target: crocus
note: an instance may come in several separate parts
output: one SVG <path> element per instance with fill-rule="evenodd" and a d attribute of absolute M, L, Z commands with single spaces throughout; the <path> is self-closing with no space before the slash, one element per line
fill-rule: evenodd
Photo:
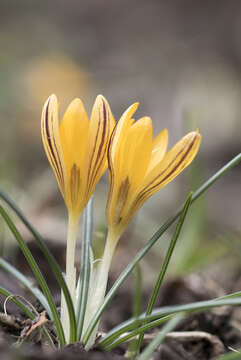
<path fill-rule="evenodd" d="M 91 116 L 89 120 L 83 104 L 80 99 L 75 99 L 71 102 L 64 115 L 60 124 L 59 124 L 57 99 L 55 95 L 51 95 L 44 105 L 41 119 L 42 139 L 46 154 L 56 177 L 59 187 L 67 207 L 69 216 L 66 257 L 66 280 L 74 305 L 76 298 L 76 270 L 74 265 L 76 242 L 78 223 L 80 215 L 87 204 L 94 190 L 97 183 L 107 168 L 107 150 L 110 138 L 114 125 L 114 119 L 107 101 L 102 95 L 97 96 L 92 111 Z M 62 295 L 61 312 L 61 317 L 65 332 L 67 338 L 69 334 L 68 313 L 64 299 Z"/>
<path fill-rule="evenodd" d="M 108 151 L 108 162 L 109 168 L 110 188 L 107 207 L 108 234 L 102 259 L 97 266 L 98 274 L 93 298 L 88 303 L 87 314 L 91 315 L 102 303 L 105 293 L 109 270 L 116 245 L 121 235 L 136 212 L 150 196 L 166 185 L 172 180 L 188 166 L 194 158 L 199 148 L 201 137 L 198 131 L 190 132 L 179 141 L 170 151 L 166 153 L 168 142 L 168 133 L 165 128 L 153 141 L 152 120 L 148 117 L 144 117 L 135 122 L 132 117 L 139 104 L 133 104 L 124 113 L 113 130 L 110 141 Z M 93 342 L 93 333 L 92 338 L 87 345 L 88 348 Z"/>
<path fill-rule="evenodd" d="M 92 111 L 91 116 L 89 120 L 83 104 L 80 99 L 75 99 L 71 102 L 64 115 L 60 124 L 58 117 L 58 105 L 56 95 L 51 95 L 46 102 L 43 108 L 41 123 L 42 135 L 43 142 L 46 154 L 54 172 L 61 192 L 69 212 L 73 218 L 77 219 L 80 215 L 86 205 L 94 190 L 97 183 L 107 167 L 107 149 L 111 133 L 114 126 L 114 119 L 107 101 L 102 95 L 97 96 Z"/>
<path fill-rule="evenodd" d="M 191 163 L 198 151 L 201 140 L 201 135 L 196 131 L 190 132 L 185 136 L 167 152 L 168 138 L 168 132 L 165 128 L 153 140 L 152 120 L 148 117 L 144 117 L 135 122 L 132 118 L 139 104 L 133 104 L 124 113 L 113 131 L 110 142 L 108 153 L 110 188 L 107 207 L 107 214 L 109 234 L 114 242 L 119 238 L 134 215 L 147 199 L 171 181 L 187 167 Z"/>

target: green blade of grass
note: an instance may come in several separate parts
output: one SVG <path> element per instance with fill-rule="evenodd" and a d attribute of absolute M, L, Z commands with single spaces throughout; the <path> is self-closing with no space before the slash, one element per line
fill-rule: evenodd
<path fill-rule="evenodd" d="M 131 330 L 128 332 L 123 333 L 116 339 L 111 343 L 107 342 L 107 343 L 100 341 L 99 346 L 105 351 L 109 351 L 113 349 L 117 346 L 134 338 L 141 334 L 166 322 L 172 319 L 174 317 L 172 316 L 165 316 L 167 317 L 163 317 L 160 319 L 147 323 L 144 325 L 138 327 L 133 330 Z"/>
<path fill-rule="evenodd" d="M 27 306 L 13 294 L 9 292 L 9 291 L 2 287 L 0 287 L 0 294 L 6 297 L 6 298 L 11 297 L 10 300 L 12 302 L 23 312 L 32 320 L 35 318 L 35 315 L 29 310 Z"/>
<path fill-rule="evenodd" d="M 99 320 L 103 312 L 119 288 L 132 271 L 136 265 L 146 254 L 150 249 L 165 232 L 175 221 L 180 215 L 181 211 L 178 212 L 178 213 L 166 221 L 157 231 L 142 249 L 138 252 L 134 258 L 124 270 L 114 284 L 106 296 L 102 305 L 97 311 L 92 320 L 85 334 L 84 333 L 83 343 L 86 344 L 92 332 Z M 241 161 L 241 153 L 225 165 L 201 186 L 193 195 L 191 202 L 191 204 L 196 200 L 212 185 L 222 176 L 229 170 L 236 165 Z"/>
<path fill-rule="evenodd" d="M 52 314 L 47 301 L 44 295 L 38 288 L 32 286 L 34 285 L 29 281 L 27 277 L 22 274 L 22 273 L 9 263 L 2 258 L 0 256 L 0 267 L 2 267 L 2 268 L 13 276 L 25 286 L 39 301 L 46 310 L 52 318 Z"/>
<path fill-rule="evenodd" d="M 151 327 L 154 327 L 152 322 L 165 317 L 174 315 L 181 312 L 189 313 L 206 310 L 212 308 L 230 305 L 231 306 L 241 305 L 241 298 L 236 299 L 234 298 L 226 299 L 222 299 L 216 298 L 218 299 L 197 302 L 183 305 L 170 306 L 159 308 L 153 310 L 152 314 L 148 315 L 144 313 L 140 315 L 139 319 L 132 318 L 115 327 L 105 335 L 103 339 L 98 344 L 105 347 L 123 334 L 134 329 L 134 330 L 145 323 Z"/>
<path fill-rule="evenodd" d="M 33 236 L 36 242 L 43 253 L 49 264 L 59 284 L 63 291 L 67 306 L 69 314 L 70 330 L 70 342 L 73 342 L 77 340 L 77 329 L 75 313 L 72 300 L 67 286 L 61 270 L 59 266 L 54 257 L 49 250 L 41 236 L 33 226 L 27 219 L 20 209 L 18 207 L 9 197 L 4 191 L 0 189 L 0 198 L 5 201 L 8 205 L 16 214 Z"/>
<path fill-rule="evenodd" d="M 161 286 L 165 275 L 172 255 L 178 239 L 187 214 L 188 210 L 190 206 L 192 197 L 192 193 L 190 193 L 186 200 L 185 204 L 181 213 L 173 236 L 170 242 L 169 247 L 165 256 L 160 272 L 153 291 L 151 296 L 147 307 L 146 314 L 147 315 L 151 314 L 157 297 Z M 144 335 L 144 333 L 139 336 L 138 343 L 138 350 L 140 350 L 143 341 Z"/>
<path fill-rule="evenodd" d="M 135 268 L 133 272 L 135 282 L 134 286 L 133 307 L 133 314 L 134 318 L 139 316 L 141 312 L 142 298 L 142 280 L 141 271 L 139 263 L 138 263 Z M 138 352 L 138 339 L 133 339 L 130 343 L 128 347 L 126 358 L 135 359 Z"/>
<path fill-rule="evenodd" d="M 59 316 L 56 306 L 47 284 L 39 268 L 30 251 L 21 236 L 14 224 L 2 206 L 0 206 L 0 213 L 17 241 L 20 247 L 20 248 L 29 264 L 29 265 L 33 272 L 48 302 L 51 312 L 51 316 L 54 320 L 59 341 L 62 348 L 66 343 L 62 325 Z"/>
<path fill-rule="evenodd" d="M 222 355 L 218 357 L 213 358 L 213 360 L 240 360 L 241 358 L 241 349 L 237 350 L 235 350 L 225 355 Z"/>
<path fill-rule="evenodd" d="M 198 198 L 211 186 L 221 177 L 228 171 L 235 166 L 241 161 L 241 153 L 240 153 L 236 156 L 225 165 L 217 172 L 202 185 L 199 188 L 193 195 L 192 202 L 196 200 Z"/>
<path fill-rule="evenodd" d="M 137 359 L 138 360 L 146 360 L 150 359 L 151 356 L 154 351 L 155 351 L 165 338 L 166 335 L 176 327 L 178 323 L 182 320 L 183 316 L 183 314 L 178 314 L 178 315 L 172 318 L 161 330 L 151 342 L 140 355 Z"/>
<path fill-rule="evenodd" d="M 135 286 L 133 304 L 133 313 L 134 317 L 138 317 L 139 316 L 141 312 L 142 296 L 142 278 L 141 269 L 139 263 L 138 263 L 135 268 L 134 274 L 135 282 Z"/>
<path fill-rule="evenodd" d="M 236 291 L 238 292 L 230 293 L 232 294 L 225 295 L 217 299 L 220 300 L 227 299 L 235 297 L 241 297 L 241 291 Z"/>
<path fill-rule="evenodd" d="M 31 312 L 28 308 L 22 301 L 18 299 L 16 295 L 12 294 L 4 288 L 0 287 L 0 294 L 5 296 L 7 298 L 9 297 L 10 299 L 9 300 L 11 301 L 22 311 L 32 320 L 36 319 L 36 315 Z M 56 349 L 56 348 L 50 335 L 45 326 L 44 325 L 42 330 L 44 335 L 45 335 L 46 339 L 51 347 L 54 349 Z"/>
<path fill-rule="evenodd" d="M 82 333 L 84 323 L 85 313 L 87 303 L 89 286 L 91 268 L 90 251 L 92 235 L 93 227 L 93 196 L 89 202 L 83 213 L 82 237 L 81 258 L 81 273 L 80 271 L 81 276 L 79 290 L 77 305 L 77 339 L 80 340 Z"/>

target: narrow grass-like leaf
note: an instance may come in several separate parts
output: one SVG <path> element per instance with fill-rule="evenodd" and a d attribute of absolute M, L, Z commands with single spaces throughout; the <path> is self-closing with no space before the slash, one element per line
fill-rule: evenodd
<path fill-rule="evenodd" d="M 151 314 L 157 297 L 161 286 L 165 275 L 172 255 L 178 239 L 180 233 L 188 210 L 190 206 L 192 197 L 192 193 L 190 193 L 186 200 L 185 204 L 182 211 L 173 236 L 170 242 L 169 247 L 165 256 L 160 272 L 153 291 L 151 296 L 147 307 L 146 314 L 147 315 Z M 143 334 L 141 334 L 138 340 L 138 349 L 140 350 L 144 336 L 144 332 Z"/>
<path fill-rule="evenodd" d="M 139 316 L 141 312 L 142 296 L 142 278 L 141 269 L 139 264 L 137 264 L 135 268 L 134 274 L 135 284 L 134 288 L 133 307 L 133 313 L 134 317 L 138 317 Z"/>
<path fill-rule="evenodd" d="M 144 325 L 137 327 L 138 326 L 133 326 L 134 330 L 133 329 L 129 329 L 130 331 L 122 333 L 118 338 L 115 338 L 113 342 L 109 341 L 111 339 L 104 339 L 100 341 L 98 345 L 105 351 L 109 351 L 113 349 L 117 346 L 134 338 L 135 338 L 142 333 L 152 329 L 172 319 L 173 317 L 172 315 L 168 315 L 170 316 L 163 317 L 160 319 L 147 323 Z"/>
<path fill-rule="evenodd" d="M 66 343 L 62 325 L 59 316 L 56 306 L 47 284 L 39 268 L 30 251 L 21 236 L 14 224 L 4 209 L 0 205 L 0 213 L 4 219 L 8 226 L 10 230 L 19 244 L 20 248 L 29 264 L 29 265 L 33 272 L 48 302 L 51 311 L 50 315 L 54 320 L 59 341 L 62 348 Z"/>
<path fill-rule="evenodd" d="M 10 300 L 12 302 L 23 312 L 32 320 L 35 318 L 35 315 L 30 311 L 26 305 L 13 294 L 9 292 L 9 291 L 2 287 L 0 287 L 0 294 L 6 297 L 11 297 Z"/>
<path fill-rule="evenodd" d="M 153 326 L 152 322 L 162 318 L 168 316 L 174 315 L 181 312 L 190 313 L 200 311 L 202 311 L 213 308 L 218 307 L 230 305 L 231 306 L 241 305 L 241 299 L 226 299 L 222 300 L 218 299 L 197 302 L 183 305 L 170 306 L 159 308 L 154 309 L 151 315 L 146 315 L 144 312 L 138 319 L 132 318 L 118 325 L 108 332 L 105 336 L 100 342 L 100 344 L 105 346 L 112 342 L 123 334 L 136 328 L 140 326 L 144 323 L 148 323 L 152 328 Z"/>
<path fill-rule="evenodd" d="M 88 297 L 89 284 L 90 278 L 91 266 L 90 251 L 93 227 L 93 196 L 89 202 L 83 213 L 82 236 L 81 259 L 81 269 L 80 273 L 81 277 L 79 283 L 79 291 L 77 305 L 77 339 L 80 340 L 82 333 L 85 315 L 86 306 Z"/>
<path fill-rule="evenodd" d="M 238 291 L 227 295 L 225 295 L 221 297 L 217 298 L 217 300 L 229 299 L 230 298 L 241 297 L 241 291 Z"/>
<path fill-rule="evenodd" d="M 171 319 L 174 315 L 168 315 L 162 317 L 159 319 L 151 321 L 144 321 L 143 318 L 133 318 L 123 323 L 118 325 L 110 331 L 99 341 L 98 345 L 106 351 L 110 345 L 117 344 L 127 341 L 133 337 L 138 335 L 146 331 L 158 326 Z M 142 324 L 145 323 L 145 325 Z"/>
<path fill-rule="evenodd" d="M 61 270 L 53 255 L 49 250 L 41 236 L 33 226 L 28 220 L 19 208 L 10 198 L 4 191 L 0 189 L 0 198 L 5 201 L 8 205 L 16 214 L 33 236 L 36 242 L 43 253 L 49 264 L 59 284 L 63 291 L 67 306 L 69 314 L 70 330 L 70 342 L 73 342 L 77 340 L 77 327 L 76 322 L 75 313 L 72 300 L 67 286 Z"/>
<path fill-rule="evenodd" d="M 217 172 L 210 178 L 194 193 L 192 198 L 192 202 L 196 200 L 198 198 L 211 186 L 221 177 L 228 171 L 235 166 L 241 161 L 241 153 L 240 153 L 236 156 L 230 161 L 225 165 Z"/>
<path fill-rule="evenodd" d="M 135 268 L 133 272 L 135 284 L 134 285 L 133 306 L 133 317 L 137 317 L 139 316 L 141 312 L 142 298 L 142 280 L 141 271 L 139 263 L 138 263 Z M 128 347 L 127 354 L 127 358 L 134 359 L 135 359 L 138 351 L 138 339 L 133 339 L 130 343 Z"/>
<path fill-rule="evenodd" d="M 52 318 L 52 314 L 47 301 L 44 295 L 37 287 L 33 287 L 33 285 L 29 279 L 25 276 L 17 269 L 9 263 L 2 258 L 0 256 L 0 267 L 2 267 L 2 268 L 13 276 L 25 286 L 39 301 Z"/>
<path fill-rule="evenodd" d="M 0 287 L 0 294 L 5 296 L 6 298 L 10 297 L 9 301 L 11 301 L 22 311 L 27 315 L 27 317 L 33 320 L 36 318 L 36 315 L 32 313 L 26 305 L 20 300 L 19 300 L 15 294 L 12 294 L 4 288 Z M 54 349 L 56 348 L 50 335 L 45 326 L 44 325 L 42 330 L 50 346 Z"/>
<path fill-rule="evenodd" d="M 237 350 L 234 350 L 225 355 L 222 355 L 218 357 L 213 358 L 213 360 L 240 360 L 241 358 L 241 349 Z"/>
<path fill-rule="evenodd" d="M 178 315 L 172 318 L 161 330 L 151 342 L 140 355 L 137 359 L 138 360 L 146 360 L 150 359 L 153 352 L 155 351 L 165 338 L 166 335 L 176 327 L 178 323 L 182 320 L 183 316 L 183 314 L 178 314 Z"/>
<path fill-rule="evenodd" d="M 180 210 L 178 213 L 166 221 L 157 231 L 142 249 L 138 252 L 134 258 L 124 270 L 114 284 L 106 296 L 102 305 L 97 311 L 92 320 L 84 336 L 83 340 L 84 344 L 86 344 L 92 332 L 99 320 L 102 314 L 109 303 L 119 288 L 132 271 L 136 265 L 146 254 L 150 249 L 164 233 L 177 219 L 180 216 L 181 212 Z M 196 200 L 212 185 L 222 176 L 229 170 L 236 165 L 241 161 L 241 153 L 240 153 L 224 166 L 209 179 L 194 193 L 192 197 L 191 204 Z"/>

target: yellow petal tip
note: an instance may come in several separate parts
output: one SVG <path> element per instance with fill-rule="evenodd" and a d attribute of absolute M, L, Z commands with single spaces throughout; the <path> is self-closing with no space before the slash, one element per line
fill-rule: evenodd
<path fill-rule="evenodd" d="M 103 102 L 107 103 L 107 101 L 105 97 L 101 94 L 98 94 L 96 98 L 96 101 L 105 101 Z"/>
<path fill-rule="evenodd" d="M 137 110 L 139 106 L 139 102 L 134 103 L 132 106 L 134 110 L 135 108 L 134 112 L 135 111 Z"/>
<path fill-rule="evenodd" d="M 54 106 L 58 104 L 57 96 L 55 94 L 51 94 L 47 99 L 45 102 L 45 106 L 49 105 L 47 104 L 51 105 L 55 105 Z"/>
<path fill-rule="evenodd" d="M 84 106 L 82 100 L 80 98 L 76 98 L 72 100 L 68 108 L 68 109 L 73 111 L 74 110 L 80 110 L 80 111 L 82 110 Z"/>
<path fill-rule="evenodd" d="M 57 96 L 55 94 L 51 94 L 48 99 L 51 100 L 56 100 L 57 102 Z"/>

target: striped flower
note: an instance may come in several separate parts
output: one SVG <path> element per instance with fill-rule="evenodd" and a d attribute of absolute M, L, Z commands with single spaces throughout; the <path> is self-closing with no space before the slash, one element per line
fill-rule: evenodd
<path fill-rule="evenodd" d="M 190 132 L 185 136 L 168 152 L 166 152 L 168 143 L 168 132 L 165 128 L 153 141 L 152 120 L 148 117 L 144 117 L 135 122 L 132 118 L 139 104 L 134 104 L 127 109 L 117 124 L 112 134 L 108 152 L 108 156 L 110 183 L 110 189 L 107 206 L 107 215 L 110 237 L 117 240 L 120 236 L 136 212 L 149 197 L 166 185 L 185 169 L 192 161 L 197 153 L 201 140 L 201 136 L 198 131 Z"/>
<path fill-rule="evenodd" d="M 114 119 L 107 101 L 102 95 L 97 96 L 92 111 L 91 116 L 89 120 L 82 102 L 80 99 L 75 99 L 71 102 L 64 115 L 60 124 L 58 117 L 58 103 L 55 95 L 51 95 L 46 102 L 43 108 L 41 121 L 42 137 L 43 143 L 48 159 L 56 177 L 61 192 L 69 212 L 73 218 L 77 220 L 92 194 L 98 181 L 103 174 L 107 167 L 107 149 L 109 141 L 114 125 Z"/>

